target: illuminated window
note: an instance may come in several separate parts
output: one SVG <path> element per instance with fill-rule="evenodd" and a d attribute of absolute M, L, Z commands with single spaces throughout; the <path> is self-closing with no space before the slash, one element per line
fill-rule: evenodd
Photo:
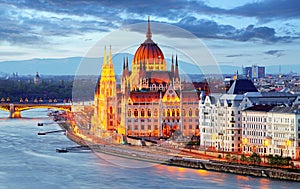
<path fill-rule="evenodd" d="M 172 116 L 175 116 L 175 109 L 172 109 Z"/>
<path fill-rule="evenodd" d="M 136 108 L 134 111 L 134 116 L 137 117 L 138 117 L 138 110 Z"/>
<path fill-rule="evenodd" d="M 175 116 L 180 116 L 180 111 L 181 110 L 177 109 L 177 115 Z"/>
<path fill-rule="evenodd" d="M 141 111 L 141 117 L 144 117 L 145 115 L 145 110 L 143 108 Z"/>
<path fill-rule="evenodd" d="M 167 109 L 167 116 L 170 116 L 170 109 Z"/>
<path fill-rule="evenodd" d="M 151 109 L 148 109 L 148 117 L 151 117 Z"/>

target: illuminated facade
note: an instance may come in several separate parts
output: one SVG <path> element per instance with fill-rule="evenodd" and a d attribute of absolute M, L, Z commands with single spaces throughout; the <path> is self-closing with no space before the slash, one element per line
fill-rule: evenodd
<path fill-rule="evenodd" d="M 101 77 L 98 83 L 95 93 L 94 99 L 94 103 L 96 104 L 94 112 L 94 122 L 97 124 L 94 124 L 94 131 L 99 130 L 110 130 L 112 131 L 117 130 L 117 121 L 116 117 L 117 103 L 116 80 L 116 78 L 114 72 L 114 66 L 112 60 L 112 56 L 111 47 L 110 50 L 109 61 L 107 61 L 106 50 L 105 48 L 104 52 L 104 56 Z"/>
<path fill-rule="evenodd" d="M 120 91 L 116 93 L 116 81 L 110 54 L 109 63 L 106 62 L 106 54 L 104 54 L 104 61 L 101 75 L 95 95 L 95 107 L 94 124 L 93 128 L 95 132 L 99 129 L 114 131 L 124 135 L 133 136 L 163 137 L 167 138 L 173 135 L 176 130 L 180 131 L 183 135 L 188 136 L 197 135 L 199 128 L 199 98 L 201 89 L 208 91 L 207 83 L 196 87 L 191 83 L 181 82 L 179 72 L 177 55 L 172 57 L 170 71 L 166 67 L 166 61 L 163 53 L 156 43 L 153 42 L 149 18 L 148 21 L 148 26 L 146 34 L 146 40 L 140 45 L 135 54 L 131 66 L 132 70 L 129 70 L 128 61 L 128 57 L 124 57 L 123 70 L 120 83 L 121 83 Z"/>

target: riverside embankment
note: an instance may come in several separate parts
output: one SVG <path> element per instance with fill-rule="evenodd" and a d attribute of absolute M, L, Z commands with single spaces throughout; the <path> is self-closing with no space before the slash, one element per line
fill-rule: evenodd
<path fill-rule="evenodd" d="M 284 180 L 295 181 L 300 182 L 300 172 L 296 170 L 292 171 L 291 169 L 265 167 L 256 165 L 246 165 L 235 163 L 231 163 L 223 161 L 212 160 L 208 158 L 198 157 L 194 154 L 191 156 L 183 156 L 179 157 L 175 155 L 181 150 L 155 146 L 137 146 L 114 144 L 103 143 L 98 141 L 96 142 L 89 138 L 88 137 L 84 139 L 79 136 L 67 131 L 66 136 L 73 141 L 81 145 L 89 145 L 94 152 L 99 153 L 103 153 L 121 157 L 150 162 L 162 164 L 170 166 L 177 166 L 196 169 L 204 169 L 206 170 L 222 172 L 259 177 L 263 177 L 273 179 L 279 179 Z"/>

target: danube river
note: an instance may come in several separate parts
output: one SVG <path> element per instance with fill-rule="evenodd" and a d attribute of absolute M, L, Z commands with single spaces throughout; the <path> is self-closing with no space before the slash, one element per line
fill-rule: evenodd
<path fill-rule="evenodd" d="M 274 180 L 214 172 L 150 164 L 133 160 L 124 159 L 111 156 L 95 154 L 90 152 L 80 152 L 56 153 L 56 148 L 60 148 L 76 146 L 76 144 L 67 139 L 63 133 L 55 133 L 44 135 L 37 135 L 38 132 L 47 131 L 51 131 L 60 129 L 57 124 L 50 124 L 43 127 L 38 127 L 36 123 L 43 122 L 52 122 L 46 115 L 48 111 L 40 109 L 22 112 L 23 119 L 11 119 L 5 118 L 9 113 L 0 111 L 0 189 L 13 188 L 13 189 L 32 188 L 52 188 L 56 189 L 61 188 L 87 189 L 94 188 L 183 188 L 260 188 L 266 189 L 269 188 L 300 188 L 300 183 Z"/>

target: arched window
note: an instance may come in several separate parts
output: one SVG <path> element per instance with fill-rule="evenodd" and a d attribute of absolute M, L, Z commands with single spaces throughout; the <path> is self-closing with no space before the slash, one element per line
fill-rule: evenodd
<path fill-rule="evenodd" d="M 154 116 L 158 116 L 158 110 L 156 108 L 154 111 Z"/>
<path fill-rule="evenodd" d="M 151 89 L 156 90 L 156 86 L 153 82 L 152 87 L 153 88 Z"/>
<path fill-rule="evenodd" d="M 172 116 L 175 116 L 175 109 L 172 109 Z"/>
<path fill-rule="evenodd" d="M 183 116 L 186 116 L 186 112 L 184 108 L 183 110 L 183 114 L 182 112 Z"/>
<path fill-rule="evenodd" d="M 143 108 L 141 111 L 141 117 L 144 117 L 145 115 L 145 110 Z"/>
<path fill-rule="evenodd" d="M 159 88 L 160 90 L 163 89 L 163 85 L 161 84 L 159 84 Z"/>
<path fill-rule="evenodd" d="M 166 116 L 166 110 L 165 109 L 161 111 L 163 111 L 163 116 Z"/>
<path fill-rule="evenodd" d="M 137 117 L 138 117 L 138 110 L 136 108 L 134 111 L 134 116 Z"/>
<path fill-rule="evenodd" d="M 109 111 L 110 114 L 114 113 L 113 112 L 113 110 L 112 106 L 110 106 Z"/>
<path fill-rule="evenodd" d="M 195 116 L 199 116 L 199 109 L 197 107 L 195 111 Z"/>
<path fill-rule="evenodd" d="M 191 118 L 192 114 L 192 109 L 189 109 L 189 115 Z"/>
<path fill-rule="evenodd" d="M 131 109 L 128 109 L 128 117 L 131 117 Z"/>
<path fill-rule="evenodd" d="M 167 116 L 170 116 L 170 109 L 167 109 Z"/>
<path fill-rule="evenodd" d="M 151 109 L 148 109 L 148 117 L 151 117 Z"/>
<path fill-rule="evenodd" d="M 180 116 L 180 110 L 178 108 L 176 113 L 178 114 L 175 116 Z"/>

